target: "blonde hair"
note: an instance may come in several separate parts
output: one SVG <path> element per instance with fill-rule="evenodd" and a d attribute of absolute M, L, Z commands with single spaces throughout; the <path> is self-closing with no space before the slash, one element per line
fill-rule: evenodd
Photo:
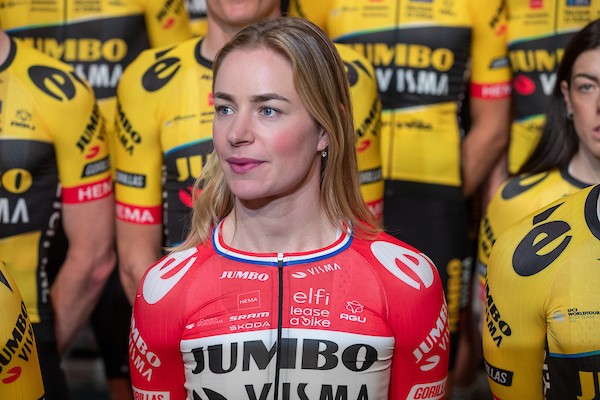
<path fill-rule="evenodd" d="M 344 230 L 344 224 L 351 224 L 357 235 L 370 236 L 380 231 L 379 223 L 365 205 L 360 193 L 355 147 L 355 136 L 352 117 L 352 110 L 346 71 L 339 55 L 332 42 L 320 28 L 305 19 L 289 17 L 282 17 L 253 24 L 242 30 L 218 52 L 213 64 L 213 87 L 224 59 L 233 51 L 266 48 L 278 53 L 289 61 L 292 67 L 295 88 L 311 116 L 328 134 L 328 156 L 323 161 L 321 176 L 321 199 L 330 222 Z M 198 188 L 202 187 L 201 194 L 194 199 L 191 230 L 185 241 L 179 246 L 179 250 L 196 246 L 208 239 L 212 227 L 233 210 L 234 197 L 227 185 L 217 154 L 213 152 L 196 182 L 194 193 L 198 193 Z"/>

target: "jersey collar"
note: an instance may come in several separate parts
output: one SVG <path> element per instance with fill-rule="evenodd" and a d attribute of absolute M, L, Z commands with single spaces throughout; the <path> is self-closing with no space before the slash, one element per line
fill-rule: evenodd
<path fill-rule="evenodd" d="M 255 253 L 247 252 L 233 248 L 224 243 L 222 235 L 222 228 L 223 220 L 213 229 L 212 238 L 213 247 L 218 254 L 226 258 L 247 263 L 262 265 L 277 266 L 278 262 L 278 253 Z M 323 248 L 312 251 L 295 253 L 284 253 L 283 258 L 283 262 L 284 266 L 314 262 L 331 257 L 343 251 L 349 247 L 352 241 L 352 236 L 348 229 L 343 231 L 338 231 L 338 237 L 333 243 Z"/>

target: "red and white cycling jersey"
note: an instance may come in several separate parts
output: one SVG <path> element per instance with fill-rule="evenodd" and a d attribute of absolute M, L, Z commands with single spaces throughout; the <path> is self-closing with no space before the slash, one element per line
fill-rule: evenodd
<path fill-rule="evenodd" d="M 138 290 L 130 332 L 130 362 L 135 398 L 140 400 L 345 399 L 439 399 L 444 397 L 448 363 L 449 337 L 446 305 L 439 276 L 430 259 L 413 248 L 383 233 L 370 240 L 360 239 L 343 232 L 331 246 L 311 252 L 258 254 L 239 251 L 224 244 L 218 226 L 213 231 L 212 240 L 200 246 L 168 255 L 147 271 Z"/>

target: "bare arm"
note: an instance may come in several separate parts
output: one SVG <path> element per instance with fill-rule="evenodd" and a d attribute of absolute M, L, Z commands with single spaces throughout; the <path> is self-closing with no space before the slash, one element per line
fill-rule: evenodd
<path fill-rule="evenodd" d="M 51 296 L 55 313 L 55 330 L 59 352 L 65 351 L 71 343 L 75 336 L 88 319 L 100 296 L 107 280 L 115 265 L 114 236 L 114 204 L 112 195 L 101 199 L 81 204 L 63 204 L 63 225 L 69 244 L 66 260 L 62 266 L 51 289 Z"/>
<path fill-rule="evenodd" d="M 119 260 L 119 270 L 121 281 L 129 302 L 133 305 L 138 286 L 144 273 L 153 264 L 161 257 L 162 229 L 162 224 L 143 225 L 117 220 L 117 245 Z"/>
<path fill-rule="evenodd" d="M 494 168 L 503 169 L 502 158 L 506 151 L 509 142 L 510 110 L 510 98 L 496 99 L 485 99 L 472 98 L 470 111 L 472 120 L 471 128 L 464 140 L 462 146 L 462 158 L 463 192 L 466 198 L 473 195 L 478 188 L 487 180 Z M 503 171 L 495 171 L 497 175 Z"/>

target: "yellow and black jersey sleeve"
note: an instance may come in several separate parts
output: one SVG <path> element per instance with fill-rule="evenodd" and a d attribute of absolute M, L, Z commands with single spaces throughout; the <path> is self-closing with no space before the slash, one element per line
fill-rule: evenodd
<path fill-rule="evenodd" d="M 191 38 L 192 34 L 189 21 L 189 16 L 185 7 L 184 0 L 139 0 L 143 3 L 145 19 L 151 47 L 160 47 L 170 45 L 174 45 Z"/>
<path fill-rule="evenodd" d="M 115 158 L 115 196 L 117 204 L 117 218 L 153 224 L 162 223 L 162 168 L 163 158 L 160 142 L 160 133 L 161 125 L 159 107 L 152 94 L 161 88 L 160 83 L 166 84 L 178 70 L 177 65 L 173 66 L 179 60 L 169 57 L 162 57 L 153 50 L 148 50 L 139 55 L 135 61 L 128 66 L 119 82 L 117 94 L 118 99 L 115 120 L 116 135 Z M 145 84 L 144 77 L 156 72 L 157 76 L 160 69 L 165 77 L 154 89 Z M 129 215 L 126 219 L 125 214 Z"/>
<path fill-rule="evenodd" d="M 33 328 L 20 292 L 15 281 L 9 273 L 4 264 L 0 260 L 0 345 L 3 349 L 0 353 L 0 398 L 6 399 L 38 400 L 44 398 L 44 390 Z"/>
<path fill-rule="evenodd" d="M 379 98 L 374 70 L 370 62 L 348 46 L 338 44 L 336 46 L 345 65 L 350 86 L 355 131 L 357 138 L 356 149 L 362 197 L 374 216 L 381 217 L 383 212 L 383 181 L 381 167 L 381 146 L 380 142 L 381 116 L 381 103 Z"/>
<path fill-rule="evenodd" d="M 507 98 L 510 94 L 510 71 L 508 64 L 506 41 L 507 13 L 505 1 L 484 2 L 476 0 L 471 0 L 468 5 L 472 17 L 471 60 L 470 93 L 472 97 L 487 99 Z"/>
<path fill-rule="evenodd" d="M 500 236 L 492 251 L 487 273 L 486 298 L 486 309 L 483 325 L 483 348 L 489 384 L 496 399 L 593 399 L 599 396 L 597 381 L 600 369 L 600 293 L 597 289 L 600 279 L 598 272 L 600 265 L 600 186 L 593 186 L 559 200 L 527 216 Z"/>

